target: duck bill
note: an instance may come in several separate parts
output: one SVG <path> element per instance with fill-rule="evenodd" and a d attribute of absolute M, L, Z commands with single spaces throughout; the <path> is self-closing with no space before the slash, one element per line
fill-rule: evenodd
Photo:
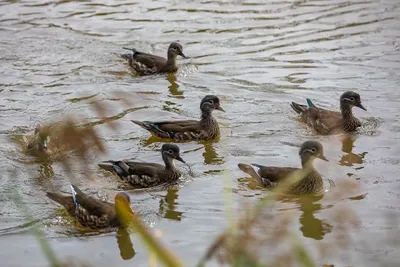
<path fill-rule="evenodd" d="M 177 160 L 181 162 L 186 164 L 186 162 L 179 156 L 177 156 L 176 159 Z"/>
<path fill-rule="evenodd" d="M 42 147 L 44 147 L 42 148 L 46 150 L 48 146 L 48 142 L 46 139 L 43 143 Z"/>
<path fill-rule="evenodd" d="M 215 109 L 223 112 L 227 112 L 220 106 L 219 106 Z"/>
<path fill-rule="evenodd" d="M 319 159 L 329 162 L 329 161 L 325 156 L 321 154 L 321 155 L 318 156 Z"/>
<path fill-rule="evenodd" d="M 368 110 L 360 103 L 355 106 L 360 107 L 358 108 L 362 109 L 366 111 Z"/>
<path fill-rule="evenodd" d="M 179 53 L 180 56 L 187 59 L 190 57 L 187 57 L 187 56 L 182 53 L 184 52 Z"/>

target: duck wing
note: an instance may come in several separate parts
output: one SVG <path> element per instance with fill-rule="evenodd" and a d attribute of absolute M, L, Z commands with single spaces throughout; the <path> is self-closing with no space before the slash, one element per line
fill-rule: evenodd
<path fill-rule="evenodd" d="M 164 138 L 172 138 L 187 139 L 183 138 L 186 134 L 189 139 L 191 135 L 194 139 L 203 132 L 202 128 L 199 121 L 193 120 L 171 121 L 167 121 L 155 122 L 145 121 L 141 122 L 132 120 L 132 122 L 136 124 L 149 131 L 157 136 Z"/>
<path fill-rule="evenodd" d="M 76 209 L 75 203 L 72 196 L 65 196 L 61 194 L 51 192 L 47 192 L 46 196 L 65 207 L 65 208 L 71 216 L 74 216 L 75 214 L 75 207 Z"/>
<path fill-rule="evenodd" d="M 256 164 L 249 164 L 239 163 L 238 166 L 242 171 L 250 175 L 259 182 L 260 185 L 266 187 L 272 187 L 274 186 L 294 171 L 298 170 L 300 169 L 294 168 L 271 167 L 268 167 Z M 253 167 L 251 166 L 257 167 L 259 171 L 255 171 Z"/>
<path fill-rule="evenodd" d="M 114 204 L 102 201 L 98 199 L 89 196 L 82 192 L 79 188 L 74 185 L 70 185 L 73 189 L 73 195 L 75 195 L 75 199 L 76 203 L 86 210 L 90 215 L 93 215 L 99 217 L 106 215 L 114 214 Z"/>
<path fill-rule="evenodd" d="M 153 68 L 155 67 L 158 69 L 162 68 L 166 63 L 167 61 L 165 58 L 158 56 L 150 54 L 138 52 L 136 52 L 132 57 L 133 61 L 139 62 L 149 68 Z"/>
<path fill-rule="evenodd" d="M 302 121 L 312 128 L 317 132 L 323 134 L 328 134 L 332 132 L 336 128 L 340 127 L 342 119 L 342 116 L 340 112 L 333 111 L 321 108 L 316 107 L 311 101 L 312 100 L 307 99 L 308 106 L 299 104 L 294 102 L 291 103 L 291 106 L 296 113 L 300 114 Z"/>
<path fill-rule="evenodd" d="M 257 164 L 251 164 L 254 166 L 258 168 L 258 172 L 257 172 L 259 176 L 268 180 L 272 183 L 278 183 L 282 181 L 291 174 L 296 171 L 300 170 L 299 168 L 285 167 L 265 166 Z"/>
<path fill-rule="evenodd" d="M 99 167 L 109 171 L 113 171 L 114 172 L 123 179 L 124 178 L 132 175 L 141 176 L 147 176 L 152 177 L 156 176 L 165 169 L 165 166 L 157 163 L 150 163 L 131 161 L 127 160 L 117 161 L 109 160 L 111 161 L 106 161 L 99 164 L 98 163 Z"/>

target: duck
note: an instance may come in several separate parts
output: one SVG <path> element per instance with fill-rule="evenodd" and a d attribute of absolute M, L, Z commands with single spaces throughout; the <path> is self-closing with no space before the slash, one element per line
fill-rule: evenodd
<path fill-rule="evenodd" d="M 27 153 L 35 156 L 46 155 L 48 151 L 48 145 L 49 137 L 47 131 L 46 131 L 41 123 L 37 123 L 35 127 L 34 134 L 34 135 L 30 137 L 24 136 L 24 141 L 26 144 L 26 149 Z"/>
<path fill-rule="evenodd" d="M 165 121 L 140 121 L 132 120 L 132 122 L 149 131 L 151 134 L 160 138 L 164 138 L 171 139 L 175 141 L 194 140 L 210 140 L 219 137 L 220 131 L 218 123 L 212 115 L 213 110 L 226 111 L 221 107 L 219 98 L 214 95 L 206 95 L 201 101 L 200 105 L 201 115 L 201 120 L 187 120 Z"/>
<path fill-rule="evenodd" d="M 176 63 L 176 59 L 178 55 L 184 58 L 189 58 L 184 55 L 182 45 L 176 42 L 174 42 L 169 45 L 167 53 L 167 59 L 163 57 L 158 56 L 137 51 L 135 48 L 122 48 L 133 52 L 129 54 L 122 54 L 122 58 L 126 59 L 133 70 L 138 74 L 142 76 L 154 74 L 168 73 L 172 73 L 178 71 L 178 67 Z"/>
<path fill-rule="evenodd" d="M 180 148 L 175 144 L 171 144 L 167 143 L 162 145 L 161 154 L 165 165 L 154 163 L 141 162 L 126 160 L 121 160 L 117 161 L 111 160 L 103 162 L 97 165 L 103 169 L 115 173 L 125 182 L 134 187 L 145 188 L 151 187 L 167 183 L 171 183 L 177 180 L 181 176 L 181 172 L 175 167 L 174 159 L 186 164 L 180 155 Z"/>
<path fill-rule="evenodd" d="M 301 160 L 302 168 L 286 167 L 265 166 L 258 164 L 251 164 L 239 163 L 238 165 L 239 169 L 256 179 L 261 187 L 273 188 L 283 182 L 287 181 L 286 178 L 297 173 L 305 177 L 289 185 L 285 193 L 305 195 L 306 194 L 317 194 L 323 191 L 323 181 L 321 176 L 313 165 L 314 160 L 317 158 L 328 161 L 324 155 L 322 143 L 313 140 L 309 140 L 303 143 L 299 151 L 299 155 Z M 256 172 L 253 166 L 259 169 Z M 301 172 L 305 170 L 305 173 Z"/>
<path fill-rule="evenodd" d="M 117 216 L 115 204 L 107 202 L 91 197 L 84 193 L 75 185 L 71 185 L 72 196 L 67 196 L 57 193 L 47 192 L 46 196 L 52 200 L 62 205 L 72 217 L 73 217 L 84 227 L 95 230 L 118 227 L 122 225 Z M 115 201 L 119 198 L 124 200 L 130 203 L 130 196 L 124 192 L 116 193 Z"/>
<path fill-rule="evenodd" d="M 366 111 L 367 110 L 362 104 L 360 95 L 358 93 L 351 91 L 347 91 L 342 94 L 340 98 L 340 112 L 320 108 L 315 106 L 310 99 L 306 99 L 308 105 L 303 105 L 293 102 L 290 104 L 294 111 L 300 115 L 302 121 L 306 123 L 310 127 L 320 134 L 326 135 L 338 133 L 351 133 L 357 130 L 357 128 L 361 126 L 361 122 L 353 115 L 352 110 L 353 107 L 357 107 Z"/>

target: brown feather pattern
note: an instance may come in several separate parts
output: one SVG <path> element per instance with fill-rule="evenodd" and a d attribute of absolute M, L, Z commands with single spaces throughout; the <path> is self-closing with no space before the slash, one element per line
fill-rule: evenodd
<path fill-rule="evenodd" d="M 72 196 L 65 196 L 57 193 L 47 192 L 47 197 L 57 202 L 65 207 L 69 214 L 77 220 L 82 226 L 93 229 L 101 229 L 111 227 L 117 227 L 121 225 L 117 217 L 114 204 L 96 199 L 85 194 L 75 186 L 73 186 L 76 193 L 77 193 L 76 197 L 78 204 L 76 205 Z M 119 193 L 116 195 L 121 195 L 125 198 L 130 202 L 128 194 L 123 193 Z"/>
<path fill-rule="evenodd" d="M 176 72 L 178 69 L 176 62 L 176 57 L 179 55 L 186 57 L 183 53 L 183 49 L 181 45 L 177 43 L 171 43 L 168 49 L 167 55 L 167 59 L 163 57 L 137 51 L 134 49 L 128 49 L 133 52 L 130 54 L 123 54 L 122 58 L 126 59 L 133 70 L 141 76 L 148 75 L 160 73 L 165 73 Z"/>
<path fill-rule="evenodd" d="M 150 187 L 166 183 L 170 183 L 176 181 L 181 175 L 180 171 L 175 166 L 173 162 L 175 159 L 184 162 L 180 156 L 179 147 L 174 144 L 163 144 L 161 151 L 162 157 L 165 165 L 154 163 L 148 163 L 125 160 L 119 161 L 107 161 L 99 164 L 99 167 L 110 171 L 110 170 L 117 174 L 122 180 L 135 187 L 144 187 L 142 188 Z"/>
<path fill-rule="evenodd" d="M 218 123 L 212 115 L 212 111 L 216 109 L 218 110 L 225 111 L 220 107 L 219 98 L 213 95 L 208 95 L 203 98 L 200 108 L 202 113 L 200 121 L 192 120 L 163 121 L 159 122 L 143 121 L 138 121 L 132 120 L 132 122 L 147 130 L 152 134 L 158 137 L 172 139 L 176 141 L 191 140 L 210 140 L 220 136 L 220 131 Z"/>
<path fill-rule="evenodd" d="M 294 183 L 288 188 L 287 193 L 296 194 L 313 194 L 322 192 L 323 188 L 323 181 L 321 176 L 312 164 L 313 160 L 318 157 L 327 160 L 323 156 L 323 149 L 321 144 L 316 141 L 306 141 L 302 146 L 299 153 L 301 158 L 303 169 L 290 167 L 272 167 L 255 164 L 251 164 L 239 163 L 238 166 L 242 171 L 248 174 L 257 180 L 261 186 L 271 188 L 276 186 L 290 176 L 297 173 L 303 177 L 302 179 Z M 305 167 L 308 171 L 305 176 L 303 174 Z M 257 167 L 258 171 L 256 172 L 251 165 Z"/>
<path fill-rule="evenodd" d="M 340 101 L 341 103 L 341 112 L 332 111 L 321 108 L 315 107 L 310 107 L 293 102 L 290 104 L 294 111 L 300 115 L 302 121 L 306 123 L 310 127 L 316 131 L 317 133 L 326 135 L 340 133 L 348 133 L 353 132 L 357 130 L 357 128 L 361 126 L 361 122 L 353 115 L 352 110 L 353 106 L 357 106 L 363 109 L 365 109 L 361 104 L 361 100 L 359 94 L 350 91 L 344 93 L 341 97 Z"/>

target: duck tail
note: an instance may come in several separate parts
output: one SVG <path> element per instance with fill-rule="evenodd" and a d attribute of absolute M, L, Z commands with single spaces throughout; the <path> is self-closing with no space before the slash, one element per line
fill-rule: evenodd
<path fill-rule="evenodd" d="M 123 47 L 123 49 L 128 50 L 132 52 L 134 54 L 138 52 L 135 48 L 129 48 Z"/>
<path fill-rule="evenodd" d="M 152 123 L 148 121 L 143 121 L 143 122 L 141 121 L 131 120 L 132 122 L 149 131 L 153 130 L 153 132 L 155 128 L 156 129 L 158 128 Z"/>
<path fill-rule="evenodd" d="M 124 176 L 129 175 L 129 170 L 130 168 L 125 162 L 121 161 L 115 161 L 109 160 L 111 161 L 106 161 L 99 164 L 98 165 L 99 167 L 103 169 L 111 172 L 115 172 L 118 176 Z"/>
<path fill-rule="evenodd" d="M 133 53 L 121 54 L 121 56 L 122 58 L 129 61 L 130 60 L 132 60 L 134 56 L 137 52 L 137 50 L 133 48 L 129 48 L 123 47 L 123 49 L 131 51 Z"/>
<path fill-rule="evenodd" d="M 264 182 L 262 178 L 258 174 L 250 165 L 242 163 L 239 163 L 238 165 L 239 169 L 248 174 L 255 179 L 256 179 L 260 186 L 264 186 Z"/>
<path fill-rule="evenodd" d="M 115 166 L 118 161 L 110 160 L 106 161 L 104 161 L 98 164 L 99 167 L 107 171 L 113 172 L 114 170 L 115 172 Z"/>
<path fill-rule="evenodd" d="M 308 107 L 312 108 L 316 108 L 316 107 L 313 103 L 308 97 L 306 100 Z"/>
<path fill-rule="evenodd" d="M 303 105 L 293 102 L 291 104 L 292 109 L 297 113 L 300 114 L 306 111 L 307 110 L 307 106 Z"/>
<path fill-rule="evenodd" d="M 47 192 L 46 195 L 47 197 L 56 202 L 64 206 L 66 206 L 71 200 L 71 196 L 66 196 L 59 194 L 51 192 Z"/>

